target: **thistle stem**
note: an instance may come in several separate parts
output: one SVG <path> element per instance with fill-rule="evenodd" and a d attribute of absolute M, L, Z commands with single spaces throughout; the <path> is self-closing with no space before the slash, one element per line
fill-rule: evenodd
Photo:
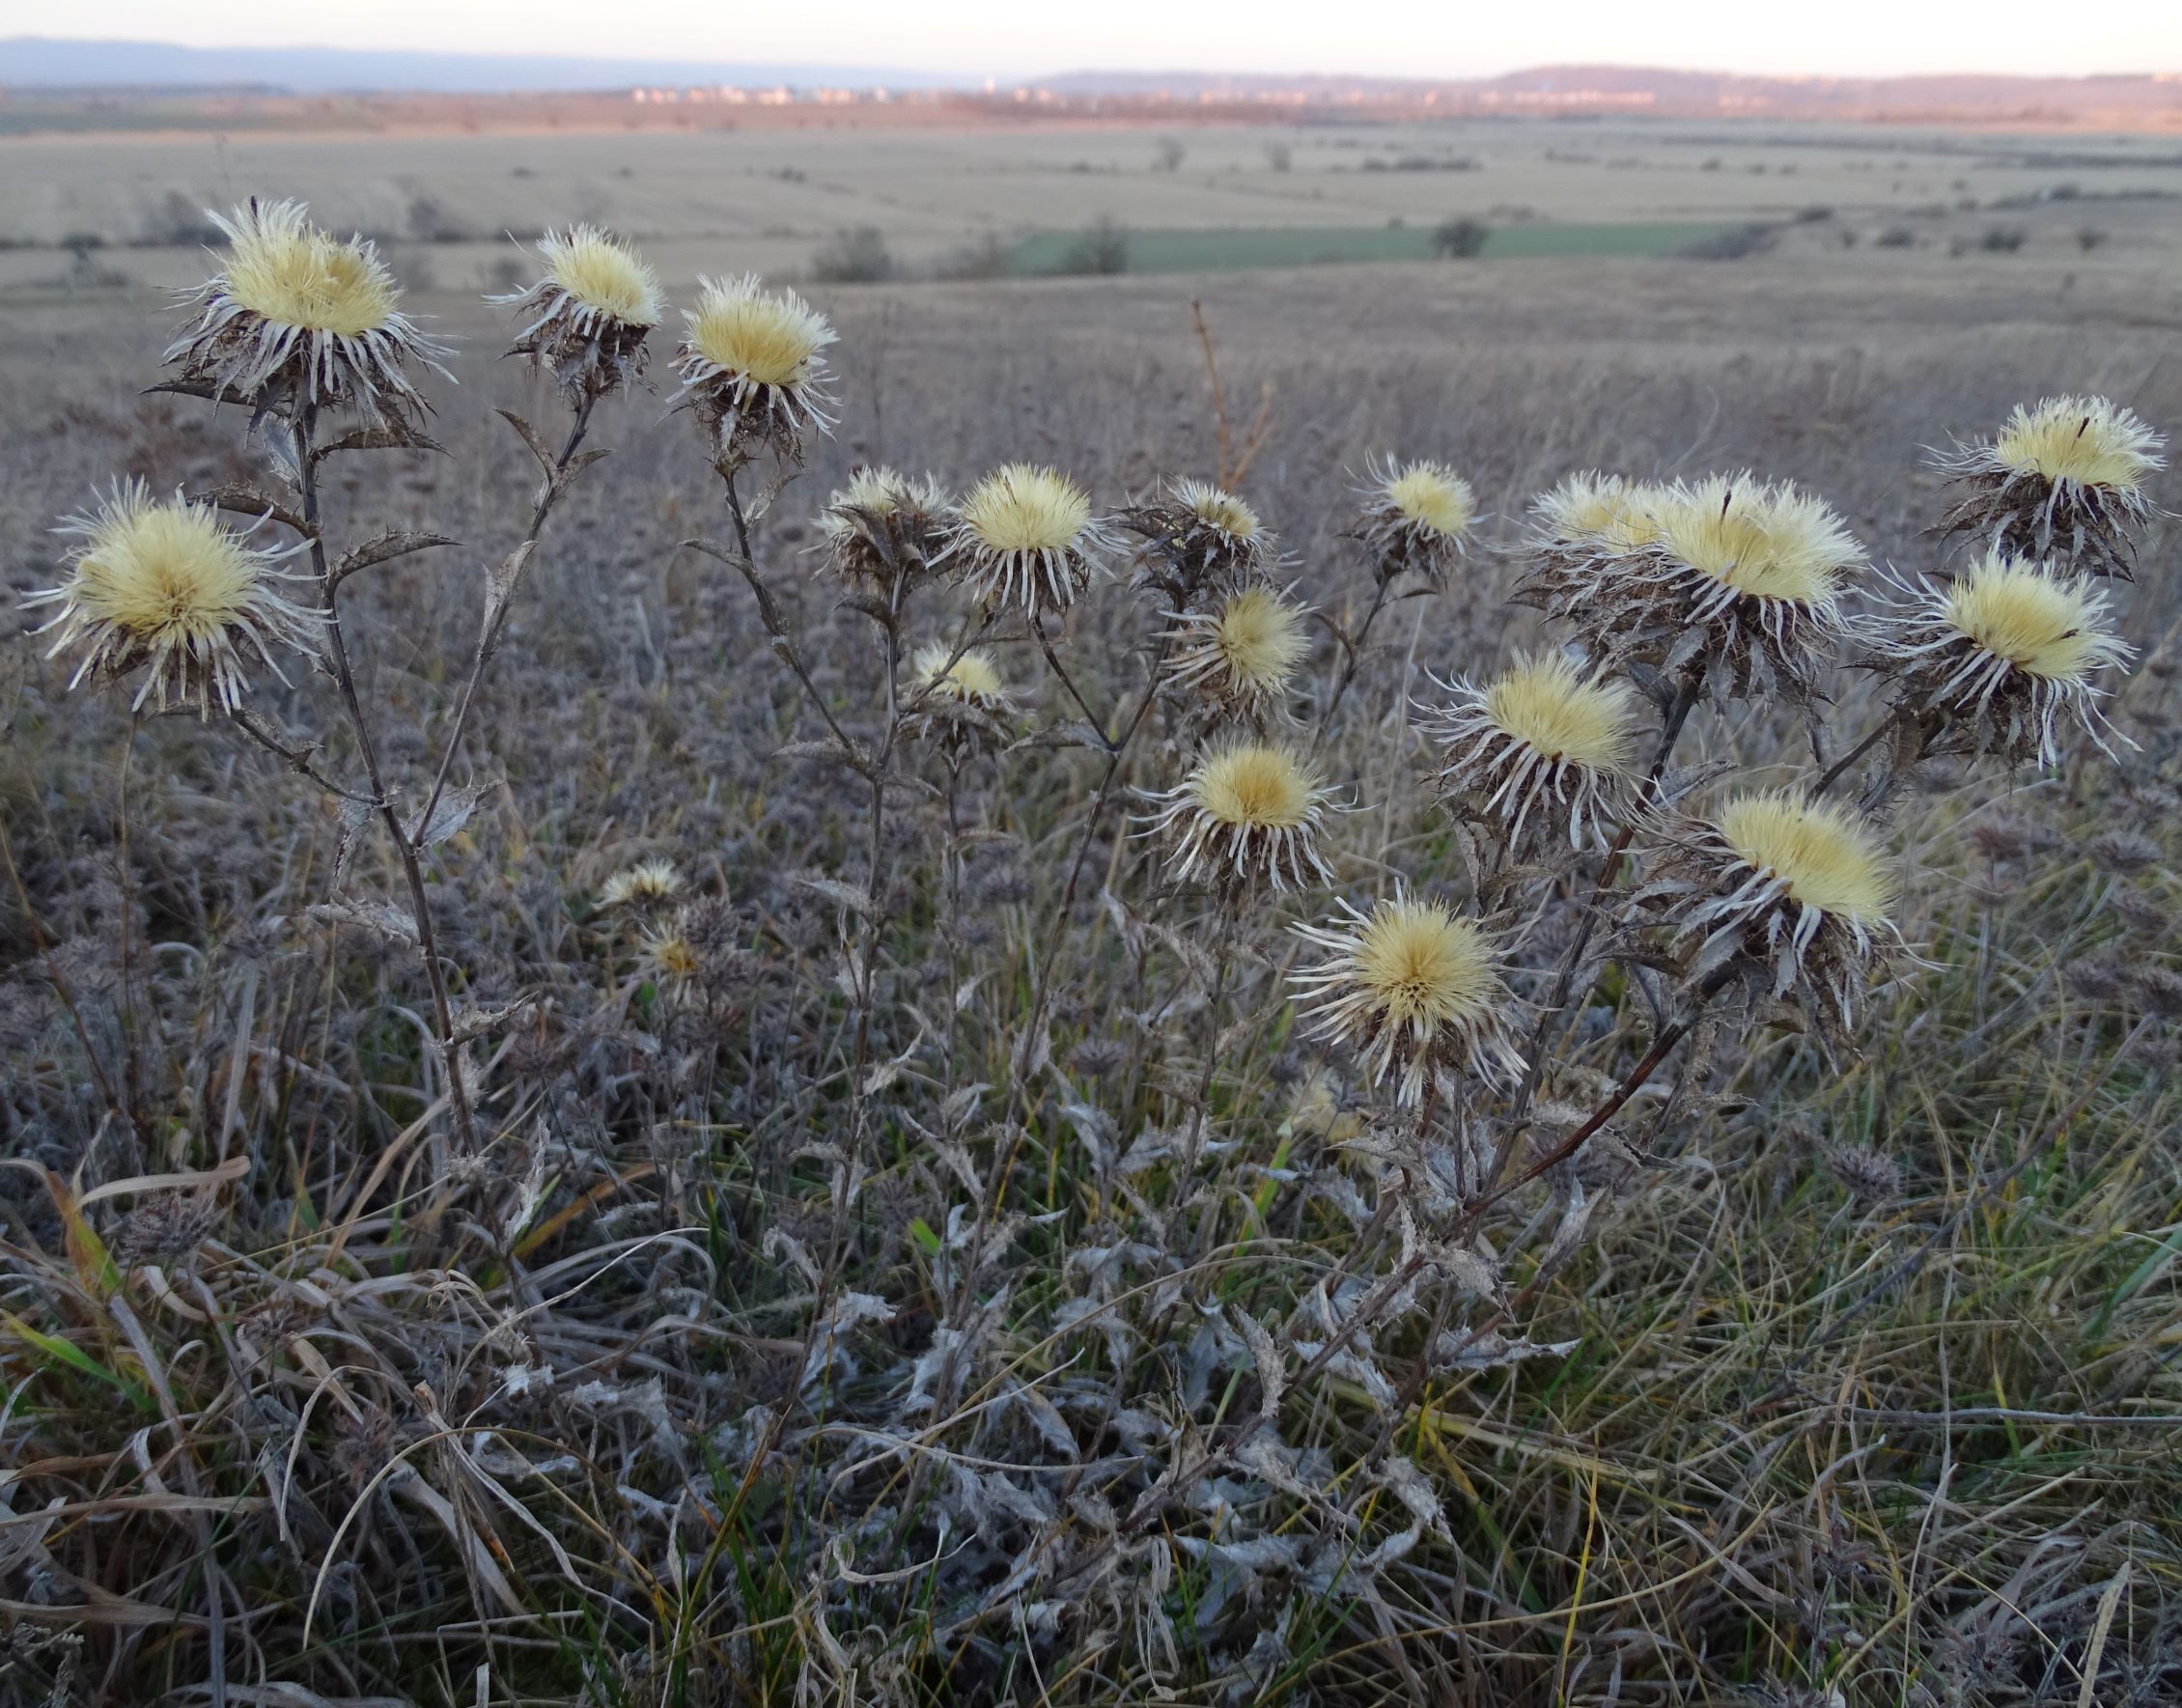
<path fill-rule="evenodd" d="M 461 1139 L 467 1154 L 476 1153 L 476 1132 L 468 1092 L 461 1077 L 452 1009 L 445 974 L 437 950 L 429 899 L 417 853 L 387 790 L 376 746 L 356 690 L 339 608 L 337 578 L 330 572 L 323 542 L 315 453 L 316 405 L 301 404 L 292 421 L 298 484 L 309 555 L 321 588 L 327 631 L 327 659 L 360 753 L 377 809 L 392 840 L 409 890 L 419 950 L 433 996 L 437 1044 Z"/>
<path fill-rule="evenodd" d="M 481 680 L 504 629 L 513 602 L 503 601 L 496 611 L 490 609 L 463 686 L 425 808 L 416 821 L 420 832 L 429 825 L 442 795 L 464 732 Z M 534 547 L 542 535 L 547 517 L 563 490 L 570 466 L 585 435 L 597 397 L 587 390 L 575 406 L 571 432 L 538 497 L 522 546 Z"/>

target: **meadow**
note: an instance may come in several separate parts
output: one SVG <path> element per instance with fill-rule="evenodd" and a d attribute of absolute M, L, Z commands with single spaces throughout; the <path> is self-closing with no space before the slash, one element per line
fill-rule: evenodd
<path fill-rule="evenodd" d="M 224 498 L 313 607 L 339 556 L 341 666 L 250 667 L 244 719 L 129 709 L 144 669 L 74 687 L 34 603 L 0 655 L 0 1701 L 316 1703 L 1188 1702 L 2161 1704 L 2182 1694 L 2181 1293 L 2182 764 L 2172 518 L 2136 523 L 2135 584 L 2101 580 L 2128 660 L 2049 753 L 1875 747 L 1909 679 L 1869 667 L 1886 583 L 1974 558 L 1936 531 L 1958 496 L 1927 451 L 1991 439 L 2018 404 L 2097 394 L 2169 434 L 2182 422 L 2174 223 L 2156 198 L 2084 201 L 2021 140 L 1491 126 L 1358 138 L 1386 167 L 1344 170 L 1347 138 L 1191 132 L 1173 172 L 1146 135 L 853 140 L 695 137 L 8 142 L 70 169 L 0 175 L 0 231 L 105 233 L 112 277 L 9 251 L 0 530 L 16 597 L 69 584 L 64 519 L 122 477 Z M 678 411 L 671 314 L 641 383 L 573 401 L 507 349 L 526 321 L 475 296 L 512 248 L 473 233 L 606 217 L 635 234 L 684 306 L 697 272 L 800 271 L 836 229 L 872 223 L 921 266 L 990 229 L 1012 245 L 1109 213 L 1139 234 L 1434 223 L 1507 204 L 1548 227 L 1776 224 L 1773 245 L 1731 261 L 1607 253 L 1125 276 L 803 287 L 831 325 L 836 425 L 724 442 Z M 380 228 L 449 374 L 410 362 L 433 441 L 296 460 L 297 418 L 154 387 L 179 313 L 155 292 L 214 265 L 189 245 L 137 242 L 168 195 L 307 194 L 335 230 Z M 1746 471 L 1823 497 L 1860 550 L 1827 644 L 1678 688 L 1676 646 L 1510 600 L 1551 561 L 1531 500 L 1585 469 L 1664 484 Z M 1859 960 L 1848 1025 L 1818 990 L 1673 938 L 1674 811 L 1834 771 L 1891 879 L 1897 943 Z M 1642 742 L 1605 835 L 1503 846 L 1440 719 L 1460 685 L 1571 644 L 1631 683 Z M 1401 895 L 1490 930 L 1504 984 L 1408 1098 L 1294 986 L 1342 915 Z M 1017 460 L 1080 482 L 1102 574 L 1027 608 L 987 546 L 842 500 L 859 467 L 929 471 L 955 501 Z M 1234 594 L 1176 557 L 1178 478 L 1229 487 L 1279 540 L 1247 579 L 1301 610 L 1266 693 L 1244 700 L 1175 670 Z M 1314 867 L 1188 865 L 1191 777 L 1235 741 L 1296 754 L 1326 790 Z M 1469 487 L 1458 557 L 1387 531 L 1387 459 L 1441 462 Z M 2164 192 L 2171 167 L 2107 166 L 2095 187 Z M 402 236 L 420 194 L 471 237 Z M 1496 1078 L 1493 1014 L 1537 1082 Z"/>

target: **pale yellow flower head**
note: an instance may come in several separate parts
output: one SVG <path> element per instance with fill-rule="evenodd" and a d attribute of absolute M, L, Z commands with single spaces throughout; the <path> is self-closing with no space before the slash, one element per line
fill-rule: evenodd
<path fill-rule="evenodd" d="M 1176 643 L 1170 677 L 1179 686 L 1204 693 L 1218 707 L 1256 715 L 1277 703 L 1286 692 L 1293 674 L 1309 651 L 1303 610 L 1269 587 L 1254 584 L 1229 596 L 1212 610 L 1189 612 L 1169 634 Z"/>
<path fill-rule="evenodd" d="M 1672 557 L 1741 596 L 1816 606 L 1830 606 L 1863 561 L 1863 552 L 1829 505 L 1787 485 L 1769 486 L 1747 474 L 1712 477 L 1669 490 L 1655 502 L 1659 546 Z"/>
<path fill-rule="evenodd" d="M 957 527 L 940 556 L 955 563 L 971 592 L 992 606 L 1012 605 L 1033 614 L 1067 608 L 1084 589 L 1113 542 L 1093 513 L 1089 496 L 1077 483 L 1054 468 L 1013 462 L 989 473 L 972 488 L 959 507 Z"/>
<path fill-rule="evenodd" d="M 1533 507 L 1543 533 L 1553 543 L 1601 547 L 1609 551 L 1627 551 L 1651 543 L 1660 535 L 1656 510 L 1664 489 L 1649 483 L 1631 482 L 1620 475 L 1587 472 L 1571 475 L 1536 500 Z"/>
<path fill-rule="evenodd" d="M 2031 407 L 2018 406 L 1995 441 L 1995 455 L 2008 469 L 2056 483 L 2066 482 L 2134 493 L 2152 471 L 2164 465 L 2157 453 L 2162 440 L 2133 412 L 2103 398 L 2065 396 L 2046 399 Z"/>
<path fill-rule="evenodd" d="M 70 555 L 70 574 L 61 586 L 31 595 L 26 603 L 54 603 L 58 612 L 39 632 L 56 631 L 48 656 L 75 649 L 83 654 L 72 681 L 150 666 L 134 703 L 163 707 L 171 697 L 233 711 L 242 699 L 245 662 L 252 657 L 281 676 L 271 649 L 276 645 L 306 653 L 313 651 L 315 619 L 283 597 L 279 555 L 255 549 L 208 505 L 154 500 L 140 481 L 118 485 L 92 514 L 71 518 L 60 530 L 81 541 Z"/>
<path fill-rule="evenodd" d="M 1174 484 L 1174 496 L 1197 520 L 1235 541 L 1250 541 L 1258 535 L 1261 520 L 1252 507 L 1236 495 L 1211 484 L 1186 479 Z"/>
<path fill-rule="evenodd" d="M 2045 570 L 1992 553 L 1956 580 L 1944 596 L 1945 620 L 1976 646 L 2035 676 L 2053 681 L 2081 682 L 2095 668 L 2113 661 L 2113 645 L 2103 619 L 2104 602 L 2080 580 L 2060 577 Z"/>
<path fill-rule="evenodd" d="M 356 405 L 390 427 L 406 428 L 429 409 L 405 370 L 412 362 L 446 375 L 438 360 L 447 350 L 424 337 L 401 310 L 402 294 L 372 243 L 365 238 L 336 239 L 313 223 L 301 203 L 252 201 L 226 216 L 210 215 L 229 240 L 214 277 L 183 297 L 197 305 L 194 319 L 165 352 L 186 380 L 208 384 L 219 395 L 247 399 L 254 408 L 283 411 L 297 403 L 326 408 Z"/>
<path fill-rule="evenodd" d="M 1602 771 L 1617 772 L 1627 767 L 1638 720 L 1633 695 L 1625 685 L 1587 678 L 1558 654 L 1524 659 L 1488 685 L 1483 694 L 1485 714 L 1505 734 L 1526 744 L 1538 756 Z"/>
<path fill-rule="evenodd" d="M 1393 468 L 1383 486 L 1387 502 L 1413 525 L 1449 539 L 1461 537 L 1474 515 L 1474 495 L 1469 484 L 1444 464 L 1421 460 Z"/>
<path fill-rule="evenodd" d="M 1317 777 L 1286 747 L 1249 742 L 1226 748 L 1204 760 L 1192 774 L 1188 788 L 1198 810 L 1221 825 L 1245 828 L 1293 829 L 1308 822 L 1323 796 Z"/>
<path fill-rule="evenodd" d="M 630 326 L 656 327 L 663 313 L 663 290 L 656 270 L 628 243 L 590 225 L 578 224 L 564 234 L 546 233 L 537 243 L 551 284 L 589 310 Z"/>
<path fill-rule="evenodd" d="M 1491 1011 L 1505 995 L 1490 941 L 1473 920 L 1455 915 L 1441 904 L 1401 899 L 1380 902 L 1357 934 L 1355 980 L 1394 1025 L 1437 1027 L 1452 1022 L 1476 1020 Z"/>
<path fill-rule="evenodd" d="M 1003 465 L 978 482 L 960 507 L 962 521 L 982 546 L 995 553 L 1059 553 L 1075 549 L 1092 517 L 1089 495 L 1075 481 L 1051 467 L 1017 462 Z"/>
<path fill-rule="evenodd" d="M 1441 1074 L 1471 1075 L 1489 1085 L 1507 1084 L 1523 1072 L 1523 1059 L 1512 1045 L 1509 1022 L 1515 1005 L 1500 974 L 1497 943 L 1478 923 L 1440 903 L 1397 895 L 1362 912 L 1343 901 L 1341 916 L 1325 926 L 1297 926 L 1297 935 L 1329 953 L 1326 960 L 1291 975 L 1291 983 L 1311 1004 L 1304 1019 L 1316 1035 L 1354 1049 L 1374 1086 L 1394 1075 L 1399 1102 L 1415 1105 Z"/>
<path fill-rule="evenodd" d="M 1792 902 L 1868 930 L 1884 925 L 1898 892 L 1883 849 L 1855 816 L 1833 803 L 1806 799 L 1792 792 L 1745 794 L 1728 800 L 1714 820 L 1721 838 L 1745 865 L 1778 879 Z"/>
<path fill-rule="evenodd" d="M 991 709 L 1003 704 L 1008 693 L 993 654 L 985 648 L 967 648 L 956 658 L 950 645 L 935 642 L 920 649 L 911 661 L 912 676 L 920 683 L 932 685 L 936 693 Z"/>
<path fill-rule="evenodd" d="M 226 218 L 210 215 L 229 239 L 218 279 L 236 305 L 269 322 L 310 330 L 351 336 L 375 332 L 388 325 L 398 313 L 402 294 L 372 245 L 362 239 L 337 240 L 313 223 L 302 204 L 287 201 L 269 204 L 250 203 Z"/>
<path fill-rule="evenodd" d="M 601 907 L 611 908 L 666 901 L 680 893 L 685 882 L 674 864 L 663 857 L 640 862 L 609 879 L 601 893 Z"/>
<path fill-rule="evenodd" d="M 814 379 L 823 370 L 819 353 L 837 339 L 826 319 L 792 291 L 768 292 L 755 272 L 736 278 L 699 280 L 700 294 L 696 309 L 687 312 L 686 348 L 713 369 L 764 386 L 796 387 Z"/>
<path fill-rule="evenodd" d="M 1318 772 L 1293 750 L 1277 743 L 1234 741 L 1208 750 L 1178 786 L 1159 798 L 1164 804 L 1150 827 L 1176 829 L 1175 877 L 1185 882 L 1203 875 L 1228 887 L 1265 881 L 1276 888 L 1298 887 L 1311 881 L 1330 882 L 1330 875 L 1318 847 L 1318 831 L 1332 803 Z"/>

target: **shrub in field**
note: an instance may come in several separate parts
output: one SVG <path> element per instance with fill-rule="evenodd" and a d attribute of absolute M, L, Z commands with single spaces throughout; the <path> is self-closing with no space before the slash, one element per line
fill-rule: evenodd
<path fill-rule="evenodd" d="M 798 566 L 777 552 L 779 498 L 844 410 L 825 315 L 754 277 L 701 281 L 670 382 L 723 522 L 684 544 L 759 629 L 779 679 L 734 685 L 788 739 L 747 808 L 808 826 L 813 863 L 741 896 L 696 834 L 559 889 L 485 827 L 520 732 L 477 713 L 560 510 L 646 367 L 664 296 L 631 247 L 588 226 L 541 238 L 536 280 L 497 299 L 562 417 L 505 416 L 536 472 L 520 539 L 483 573 L 465 667 L 374 693 L 357 667 L 357 579 L 453 541 L 401 522 L 336 539 L 327 489 L 361 460 L 424 457 L 441 359 L 376 253 L 284 205 L 238 210 L 165 388 L 231 410 L 257 472 L 171 501 L 125 482 L 79 518 L 37 613 L 68 678 L 273 756 L 336 829 L 280 911 L 255 917 L 217 1027 L 186 1011 L 182 969 L 212 965 L 103 879 L 114 956 L 31 934 L 56 1019 L 6 1107 L 30 1185 L 0 1246 L 8 1688 L 34 1701 L 117 1679 L 110 1700 L 478 1701 L 1809 1700 L 1933 1679 L 1979 1702 L 2056 1672 L 1997 1614 L 1900 1562 L 1963 1501 L 2054 1414 L 2000 1398 L 1978 1473 L 1956 1480 L 1956 1397 L 1896 1406 L 1895 1341 L 1849 1376 L 1811 1365 L 1883 1301 L 1932 1300 L 1931 1258 L 2053 1157 L 2050 1141 L 1984 1169 L 1963 1209 L 1902 1224 L 1787 1316 L 1821 1320 L 1804 1342 L 1747 1345 L 1731 1330 L 1913 1189 L 1904 1162 L 1856 1125 L 1859 1065 L 1959 1050 L 1977 1078 L 1914 1080 L 1935 1132 L 2017 1095 L 2066 1129 L 2114 1081 L 2112 1124 L 2173 1106 L 2140 1054 L 2182 1007 L 2168 960 L 2171 778 L 2140 770 L 2080 866 L 2040 867 L 2037 828 L 1992 805 L 2011 773 L 2132 755 L 2108 709 L 2135 661 L 2114 616 L 2163 442 L 2128 409 L 2053 398 L 1943 460 L 1965 562 L 1880 572 L 1843 515 L 1804 487 L 1753 473 L 1575 472 L 1496 538 L 1476 483 L 1438 456 L 1353 457 L 1346 537 L 1367 590 L 1352 611 L 1237 489 L 1261 441 L 1221 439 L 1215 479 L 1166 476 L 1116 506 L 1029 447 L 953 492 L 930 475 L 861 465 L 823 503 Z M 2068 1626 L 2069 1686 L 2163 1689 L 2169 1634 L 2129 1561 L 2175 1562 L 2151 1522 L 2134 1538 L 1985 1536 L 2009 1598 Z M 1946 909 L 1934 841 L 1903 824 L 1941 774 L 1985 884 L 2054 893 L 2082 1011 Z M 1820 1162 L 1841 1204 L 1829 1226 L 1760 1217 L 1778 1171 Z M 2125 1316 L 2172 1248 L 2164 1227 L 2084 1290 Z M 1991 1054 L 2036 1048 L 2078 1070 L 2057 1110 Z M 1375 630 L 1405 606 L 1447 672 L 1402 675 Z M 1565 1386 L 1592 1440 L 1517 1415 Z M 1866 723 L 1837 730 L 1845 665 L 1878 685 Z M 2153 1357 L 2074 1425 L 2129 1412 Z M 1923 1010 L 1957 955 L 1957 1034 Z M 1884 1455 L 1876 1424 L 1941 1442 Z"/>

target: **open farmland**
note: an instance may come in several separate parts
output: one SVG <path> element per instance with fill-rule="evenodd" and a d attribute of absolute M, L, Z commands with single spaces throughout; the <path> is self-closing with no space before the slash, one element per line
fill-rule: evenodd
<path fill-rule="evenodd" d="M 799 275 L 837 233 L 869 228 L 899 266 L 918 272 L 975 265 L 982 245 L 1054 260 L 1075 232 L 1104 218 L 1136 233 L 1152 266 L 1223 266 L 1219 233 L 1249 265 L 1424 254 L 1441 222 L 1473 219 L 1493 232 L 1485 254 L 1635 253 L 1704 228 L 1807 220 L 1791 240 L 1805 251 L 1888 243 L 1888 256 L 1978 245 L 1992 229 L 2020 230 L 2029 250 L 2073 254 L 2085 229 L 2122 255 L 2182 256 L 2182 153 L 2171 138 L 1972 134 L 1803 126 L 1457 121 L 1443 124 L 1176 126 L 930 127 L 304 134 L 191 130 L 150 135 L 31 135 L 0 139 L 0 240 L 30 247 L 0 254 L 0 289 L 53 283 L 69 274 L 69 242 L 98 244 L 97 270 L 162 286 L 192 276 L 203 211 L 251 194 L 302 197 L 333 227 L 371 233 L 395 248 L 408 268 L 451 289 L 481 286 L 508 269 L 508 234 L 574 219 L 601 220 L 643 240 L 672 283 L 724 268 Z"/>
<path fill-rule="evenodd" d="M 2173 518 L 2150 514 L 2110 620 L 2132 656 L 2052 758 L 1851 751 L 1898 691 L 1837 648 L 1812 647 L 1815 696 L 1690 682 L 1640 709 L 1661 789 L 1805 786 L 1833 761 L 1899 886 L 1860 979 L 1847 1037 L 1770 1001 L 1773 967 L 1718 1008 L 1661 910 L 1588 842 L 1499 861 L 1441 794 L 1446 742 L 1415 714 L 1532 651 L 1600 638 L 1507 598 L 1534 562 L 1530 501 L 1575 471 L 1797 483 L 1882 567 L 1961 565 L 1932 531 L 1950 499 L 1925 450 L 1989 436 L 2019 402 L 2097 393 L 2171 434 L 2182 425 L 2182 166 L 2137 143 L 1852 130 L 1485 125 L 1202 129 L 1113 131 L 13 138 L 0 151 L 0 557 L 13 597 L 66 580 L 58 522 L 117 476 L 229 497 L 262 541 L 447 538 L 338 579 L 347 689 L 297 657 L 248 683 L 263 726 L 144 713 L 21 632 L 0 647 L 0 1703 L 729 1704 L 1449 1703 L 1465 1708 L 2007 1708 L 2182 1698 L 2182 640 Z M 987 238 L 1030 265 L 1104 216 L 1129 229 L 1133 275 L 800 285 L 830 324 L 838 426 L 720 475 L 675 391 L 670 314 L 644 383 L 599 403 L 577 468 L 567 399 L 506 350 L 506 231 L 601 218 L 638 238 L 681 307 L 701 272 L 801 277 L 839 230 L 869 226 L 920 272 Z M 1282 545 L 1251 583 L 1308 608 L 1270 700 L 1244 713 L 1163 670 L 1189 600 L 1127 575 L 1133 535 L 1066 609 L 984 611 L 958 561 L 879 595 L 843 572 L 824 510 L 860 464 L 929 470 L 956 495 L 1011 459 L 1058 466 L 1111 518 L 1179 476 L 1227 477 Z M 214 265 L 173 225 L 249 196 L 304 195 L 330 225 L 379 233 L 451 374 L 412 367 L 444 455 L 377 449 L 314 462 L 306 507 L 241 408 L 153 393 L 184 285 Z M 1505 949 L 1495 1009 L 1552 1072 L 1527 1129 L 1481 1078 L 1405 1103 L 1291 1001 L 1306 926 L 1402 893 L 1487 920 Z M 1324 880 L 1244 885 L 1185 871 L 1153 816 L 1214 746 L 1249 739 L 1303 753 L 1325 786 Z M 1443 460 L 1469 487 L 1461 555 L 1425 575 L 1364 538 L 1384 458 Z M 931 715 L 920 649 L 975 636 L 1002 692 Z M 527 572 L 470 695 L 491 566 Z M 1422 260 L 1414 244 L 1451 217 L 1492 229 L 1476 262 Z M 1770 243 L 1708 261 L 1680 238 L 1758 223 Z M 308 550 L 276 564 L 320 609 Z M 495 410 L 538 424 L 536 462 Z M 1600 1109 L 1591 1151 L 1554 1150 Z"/>

